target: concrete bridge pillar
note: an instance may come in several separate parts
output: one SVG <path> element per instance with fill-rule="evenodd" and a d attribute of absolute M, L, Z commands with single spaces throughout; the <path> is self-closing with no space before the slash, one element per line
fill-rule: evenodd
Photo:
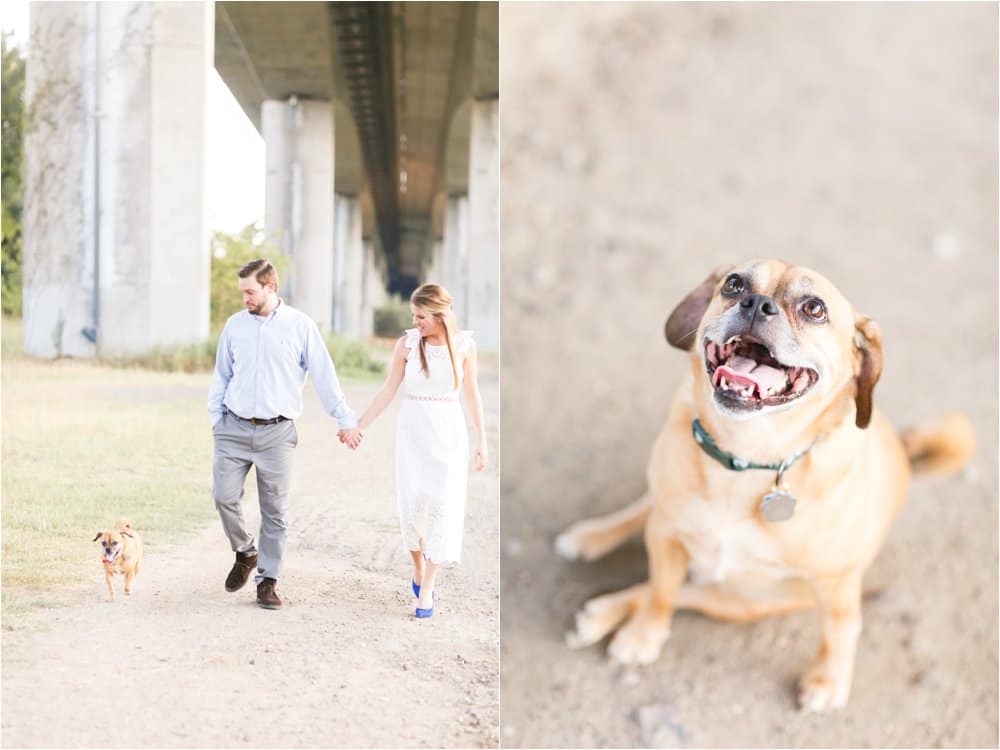
<path fill-rule="evenodd" d="M 498 132 L 498 98 L 473 100 L 471 107 L 471 121 L 469 175 L 468 297 L 468 328 L 475 330 L 478 343 L 484 349 L 497 350 L 499 345 L 499 159 Z"/>
<path fill-rule="evenodd" d="M 209 244 L 204 195 L 206 86 L 213 63 L 214 5 L 197 2 L 90 2 L 86 3 L 30 3 L 31 53 L 27 68 L 26 96 L 30 118 L 26 128 L 24 175 L 24 314 L 26 351 L 42 357 L 145 353 L 155 346 L 195 343 L 209 335 Z"/>
<path fill-rule="evenodd" d="M 377 260 L 377 249 L 373 240 L 366 238 L 363 242 L 363 254 L 362 303 L 360 327 L 360 335 L 364 337 L 370 337 L 374 335 L 374 320 L 375 310 L 383 304 L 386 296 L 385 285 Z"/>
<path fill-rule="evenodd" d="M 431 282 L 443 284 L 442 278 L 443 244 L 443 238 L 435 238 L 432 241 L 432 247 L 431 256 L 425 276 L 426 280 Z"/>
<path fill-rule="evenodd" d="M 332 319 L 334 283 L 331 265 L 334 241 L 334 132 L 333 109 L 331 102 L 299 100 L 293 97 L 286 101 L 264 100 L 261 110 L 261 130 L 265 143 L 265 235 L 285 254 L 291 257 L 292 267 L 287 279 L 281 279 L 281 294 L 289 303 L 313 318 L 322 329 L 331 330 L 334 324 Z"/>
<path fill-rule="evenodd" d="M 444 227 L 438 282 L 450 292 L 459 323 L 463 328 L 469 328 L 469 308 L 468 299 L 467 264 L 469 200 L 466 195 L 455 195 L 448 198 L 445 208 Z"/>
<path fill-rule="evenodd" d="M 335 194 L 335 221 L 334 225 L 335 243 L 334 258 L 333 331 L 355 338 L 362 335 L 362 312 L 365 254 L 362 236 L 362 213 L 358 197 Z"/>

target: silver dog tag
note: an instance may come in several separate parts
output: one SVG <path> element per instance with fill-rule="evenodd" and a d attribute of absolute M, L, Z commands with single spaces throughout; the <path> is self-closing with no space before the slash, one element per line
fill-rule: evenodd
<path fill-rule="evenodd" d="M 796 498 L 784 488 L 774 487 L 771 492 L 765 495 L 759 507 L 765 520 L 773 523 L 788 520 L 793 516 L 796 502 Z"/>

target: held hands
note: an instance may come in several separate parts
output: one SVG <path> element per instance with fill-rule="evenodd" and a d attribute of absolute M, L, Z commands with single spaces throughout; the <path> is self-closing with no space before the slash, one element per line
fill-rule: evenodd
<path fill-rule="evenodd" d="M 363 436 L 360 430 L 356 428 L 349 429 L 341 429 L 337 434 L 341 443 L 348 446 L 352 450 L 356 450 L 361 443 L 363 438 Z"/>

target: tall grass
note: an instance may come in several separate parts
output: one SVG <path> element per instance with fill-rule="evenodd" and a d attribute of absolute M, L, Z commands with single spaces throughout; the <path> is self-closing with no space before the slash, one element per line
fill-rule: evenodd
<path fill-rule="evenodd" d="M 150 353 L 142 355 L 104 355 L 97 362 L 114 368 L 187 373 L 210 372 L 214 369 L 218 339 L 221 331 L 214 331 L 210 337 L 199 343 L 169 347 L 156 347 Z M 384 374 L 383 357 L 372 356 L 377 346 L 336 334 L 324 333 L 324 340 L 333 360 L 339 377 L 350 380 L 376 380 Z M 23 323 L 20 318 L 3 318 L 2 353 L 4 358 L 23 357 Z"/>
<path fill-rule="evenodd" d="M 412 327 L 412 315 L 409 301 L 398 295 L 393 295 L 386 298 L 380 307 L 374 310 L 374 331 L 376 336 L 391 338 L 398 338 L 405 329 Z"/>

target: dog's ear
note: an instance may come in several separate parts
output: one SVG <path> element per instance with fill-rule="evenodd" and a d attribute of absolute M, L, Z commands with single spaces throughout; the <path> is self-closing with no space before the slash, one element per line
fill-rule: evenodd
<path fill-rule="evenodd" d="M 856 315 L 854 345 L 855 349 L 856 413 L 856 426 L 864 430 L 869 424 L 872 412 L 872 396 L 874 388 L 881 374 L 883 365 L 882 348 L 882 333 L 877 323 L 861 315 Z"/>
<path fill-rule="evenodd" d="M 98 534 L 94 537 L 93 541 L 95 541 L 95 542 L 102 536 L 103 532 L 98 532 Z"/>
<path fill-rule="evenodd" d="M 726 265 L 717 268 L 697 287 L 686 296 L 671 313 L 665 324 L 665 337 L 671 346 L 685 351 L 690 350 L 694 342 L 696 332 L 702 318 L 712 298 L 715 287 L 720 279 L 729 272 L 732 266 Z"/>

